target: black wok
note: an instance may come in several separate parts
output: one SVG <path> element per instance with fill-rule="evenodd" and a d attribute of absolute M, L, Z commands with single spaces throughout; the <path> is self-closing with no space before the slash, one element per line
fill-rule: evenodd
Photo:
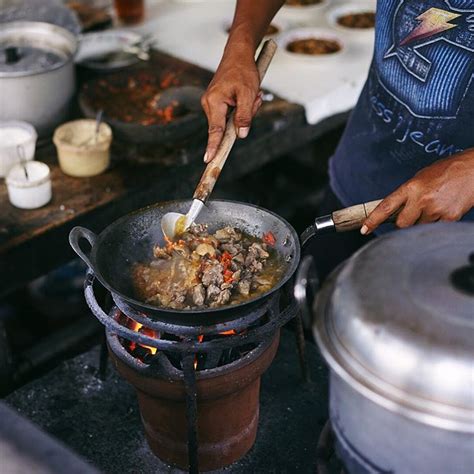
<path fill-rule="evenodd" d="M 234 226 L 252 235 L 259 236 L 266 232 L 272 232 L 276 239 L 275 248 L 281 258 L 284 269 L 280 281 L 269 291 L 240 304 L 222 306 L 218 308 L 187 310 L 168 309 L 141 302 L 136 298 L 132 281 L 132 266 L 137 263 L 146 263 L 151 260 L 153 245 L 165 243 L 160 224 L 162 215 L 170 211 L 186 213 L 192 202 L 188 200 L 181 200 L 162 203 L 145 208 L 124 216 L 113 223 L 98 235 L 85 228 L 77 227 L 72 229 L 69 238 L 70 243 L 75 252 L 84 260 L 104 287 L 117 295 L 135 309 L 163 321 L 182 324 L 212 324 L 233 319 L 243 308 L 250 310 L 261 303 L 286 283 L 296 270 L 300 259 L 300 246 L 298 236 L 290 224 L 276 214 L 254 205 L 222 200 L 209 201 L 196 221 L 208 224 L 211 232 L 228 225 Z M 91 251 L 87 255 L 80 247 L 79 242 L 84 237 L 91 245 Z"/>
<path fill-rule="evenodd" d="M 198 132 L 206 129 L 206 119 L 200 105 L 200 98 L 205 88 L 200 84 L 189 84 L 162 88 L 160 83 L 169 71 L 164 70 L 159 73 L 129 72 L 125 71 L 111 75 L 106 78 L 97 78 L 89 81 L 83 86 L 79 96 L 79 105 L 83 114 L 89 118 L 95 118 L 101 108 L 103 112 L 104 120 L 112 127 L 114 134 L 118 139 L 139 145 L 164 144 L 184 139 Z M 134 100 L 127 91 L 127 85 L 132 79 L 138 84 L 137 88 L 144 88 L 151 85 L 153 93 L 164 92 L 169 88 L 169 102 L 175 101 L 183 107 L 184 113 L 175 117 L 170 123 L 145 125 L 141 123 L 139 118 L 128 123 L 110 114 L 110 107 L 118 100 Z M 143 115 L 142 119 L 147 117 Z"/>

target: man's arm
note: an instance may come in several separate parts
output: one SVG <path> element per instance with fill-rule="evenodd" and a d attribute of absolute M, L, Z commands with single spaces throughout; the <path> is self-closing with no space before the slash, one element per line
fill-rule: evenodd
<path fill-rule="evenodd" d="M 396 190 L 382 201 L 379 205 L 369 216 L 361 229 L 361 233 L 366 234 L 371 233 L 391 215 L 398 210 L 401 209 L 396 221 L 397 227 L 404 228 L 419 223 L 426 223 L 440 221 L 455 221 L 459 220 L 474 207 L 474 147 L 448 158 L 440 160 L 418 172 L 415 176 Z"/>
<path fill-rule="evenodd" d="M 284 2 L 284 0 L 238 0 L 233 22 L 223 56 L 214 77 L 202 99 L 202 105 L 208 118 L 209 132 L 208 143 L 204 161 L 209 162 L 214 157 L 223 136 L 228 108 L 232 106 L 236 107 L 235 118 L 235 126 L 239 138 L 245 138 L 248 134 L 252 119 L 262 102 L 259 92 L 259 78 L 254 59 L 256 49 L 263 37 L 272 19 Z"/>

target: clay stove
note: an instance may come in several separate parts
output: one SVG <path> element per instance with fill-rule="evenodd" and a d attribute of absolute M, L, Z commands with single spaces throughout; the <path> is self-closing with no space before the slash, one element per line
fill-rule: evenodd
<path fill-rule="evenodd" d="M 116 295 L 112 294 L 114 304 L 108 312 L 103 311 L 98 304 L 93 292 L 94 276 L 89 271 L 85 285 L 86 299 L 95 316 L 105 325 L 108 348 L 112 359 L 119 372 L 136 390 L 146 437 L 151 449 L 161 460 L 194 473 L 222 468 L 236 461 L 246 454 L 254 444 L 258 427 L 260 379 L 273 360 L 278 347 L 280 327 L 293 318 L 297 313 L 295 304 L 290 304 L 280 312 L 280 292 L 276 293 L 251 310 L 244 310 L 230 321 L 207 326 L 173 324 L 157 320 L 134 309 Z"/>

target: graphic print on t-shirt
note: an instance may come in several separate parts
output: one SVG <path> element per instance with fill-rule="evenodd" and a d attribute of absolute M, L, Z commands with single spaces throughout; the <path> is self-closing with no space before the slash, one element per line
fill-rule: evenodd
<path fill-rule="evenodd" d="M 379 23 L 377 35 L 375 60 L 380 84 L 395 100 L 404 105 L 413 116 L 421 118 L 451 119 L 455 118 L 463 99 L 468 91 L 473 77 L 474 67 L 474 1 L 458 0 L 432 0 L 428 1 L 412 0 L 378 2 L 386 12 L 378 16 Z"/>

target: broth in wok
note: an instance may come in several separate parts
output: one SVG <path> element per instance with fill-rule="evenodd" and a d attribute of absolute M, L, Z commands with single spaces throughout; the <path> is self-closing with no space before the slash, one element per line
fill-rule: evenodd
<path fill-rule="evenodd" d="M 241 303 L 265 293 L 278 283 L 284 273 L 284 267 L 274 247 L 275 239 L 272 233 L 264 234 L 261 238 L 250 235 L 237 228 L 228 226 L 217 230 L 214 234 L 209 233 L 205 225 L 199 224 L 193 226 L 180 236 L 179 240 L 167 242 L 165 246 L 156 246 L 153 251 L 154 259 L 148 264 L 136 264 L 133 269 L 133 278 L 136 294 L 142 301 L 158 306 L 181 310 L 194 309 L 213 308 Z"/>

